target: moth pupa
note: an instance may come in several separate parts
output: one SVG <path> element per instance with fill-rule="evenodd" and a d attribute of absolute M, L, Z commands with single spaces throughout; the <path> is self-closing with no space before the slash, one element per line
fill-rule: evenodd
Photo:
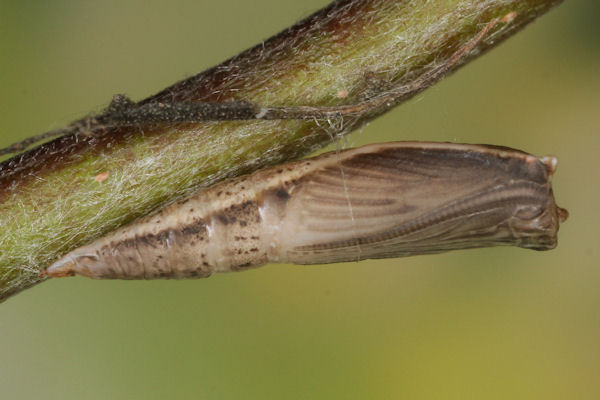
<path fill-rule="evenodd" d="M 555 203 L 550 181 L 557 165 L 554 157 L 539 158 L 517 150 L 493 146 L 411 142 L 396 142 L 371 145 L 323 155 L 266 169 L 203 189 L 188 197 L 67 254 L 48 268 L 45 274 L 55 277 L 81 275 L 93 278 L 140 279 L 208 277 L 211 273 L 243 270 L 269 263 L 319 264 L 435 253 L 451 250 L 500 245 L 513 245 L 541 251 L 556 247 L 559 224 L 569 215 Z"/>

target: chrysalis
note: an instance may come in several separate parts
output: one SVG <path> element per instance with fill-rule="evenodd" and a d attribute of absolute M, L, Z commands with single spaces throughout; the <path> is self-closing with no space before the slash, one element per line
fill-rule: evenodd
<path fill-rule="evenodd" d="M 438 143 L 396 142 L 371 145 L 332 153 L 267 169 L 210 187 L 69 253 L 47 269 L 46 274 L 55 277 L 81 275 L 94 278 L 142 279 L 208 277 L 211 273 L 242 270 L 270 263 L 319 264 L 435 253 L 451 250 L 499 245 L 512 245 L 539 250 L 553 249 L 556 245 L 559 223 L 567 219 L 567 211 L 556 206 L 550 181 L 557 165 L 554 157 L 538 158 L 517 150 L 491 146 Z"/>

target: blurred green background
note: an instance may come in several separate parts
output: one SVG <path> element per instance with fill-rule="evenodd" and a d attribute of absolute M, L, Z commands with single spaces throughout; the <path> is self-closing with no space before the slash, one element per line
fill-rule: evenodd
<path fill-rule="evenodd" d="M 197 281 L 95 281 L 82 278 L 51 280 L 0 304 L 0 397 L 4 399 L 364 399 L 368 398 L 453 399 L 600 399 L 600 272 L 598 156 L 600 152 L 600 1 L 569 0 L 507 42 L 438 85 L 352 135 L 346 145 L 413 139 L 497 144 L 519 148 L 538 155 L 557 154 L 560 166 L 553 182 L 558 203 L 572 212 L 569 221 L 561 227 L 559 248 L 547 253 L 508 248 L 461 251 L 441 255 L 310 267 L 274 265 L 243 273 L 220 275 Z M 218 63 L 286 27 L 326 4 L 326 0 L 184 1 L 0 1 L 0 147 L 61 125 L 106 105 L 113 93 L 126 93 L 136 100 Z"/>

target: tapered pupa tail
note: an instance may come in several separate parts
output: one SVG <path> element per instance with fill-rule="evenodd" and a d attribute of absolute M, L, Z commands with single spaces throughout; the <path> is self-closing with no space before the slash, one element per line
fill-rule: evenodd
<path fill-rule="evenodd" d="M 67 277 L 76 275 L 76 266 L 75 262 L 72 257 L 63 257 L 45 270 L 41 272 L 41 276 L 58 277 Z"/>

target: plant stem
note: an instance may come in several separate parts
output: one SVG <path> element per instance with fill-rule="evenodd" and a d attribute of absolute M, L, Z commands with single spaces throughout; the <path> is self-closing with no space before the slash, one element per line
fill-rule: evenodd
<path fill-rule="evenodd" d="M 62 254 L 77 247 L 198 188 L 269 165 L 303 156 L 331 142 L 333 136 L 345 134 L 392 108 L 398 101 L 382 102 L 368 112 L 337 116 L 328 121 L 288 120 L 214 121 L 128 126 L 101 126 L 91 132 L 77 131 L 58 138 L 0 164 L 0 301 L 43 280 L 39 273 Z M 137 104 L 212 102 L 248 102 L 266 107 L 288 107 L 292 106 L 331 107 L 359 104 L 400 87 L 406 87 L 426 78 L 435 69 L 446 64 L 494 18 L 500 21 L 470 52 L 451 65 L 453 70 L 484 51 L 490 49 L 549 9 L 561 0 L 445 0 L 441 1 L 348 0 L 337 1 L 265 42 L 205 72 L 180 82 Z"/>

